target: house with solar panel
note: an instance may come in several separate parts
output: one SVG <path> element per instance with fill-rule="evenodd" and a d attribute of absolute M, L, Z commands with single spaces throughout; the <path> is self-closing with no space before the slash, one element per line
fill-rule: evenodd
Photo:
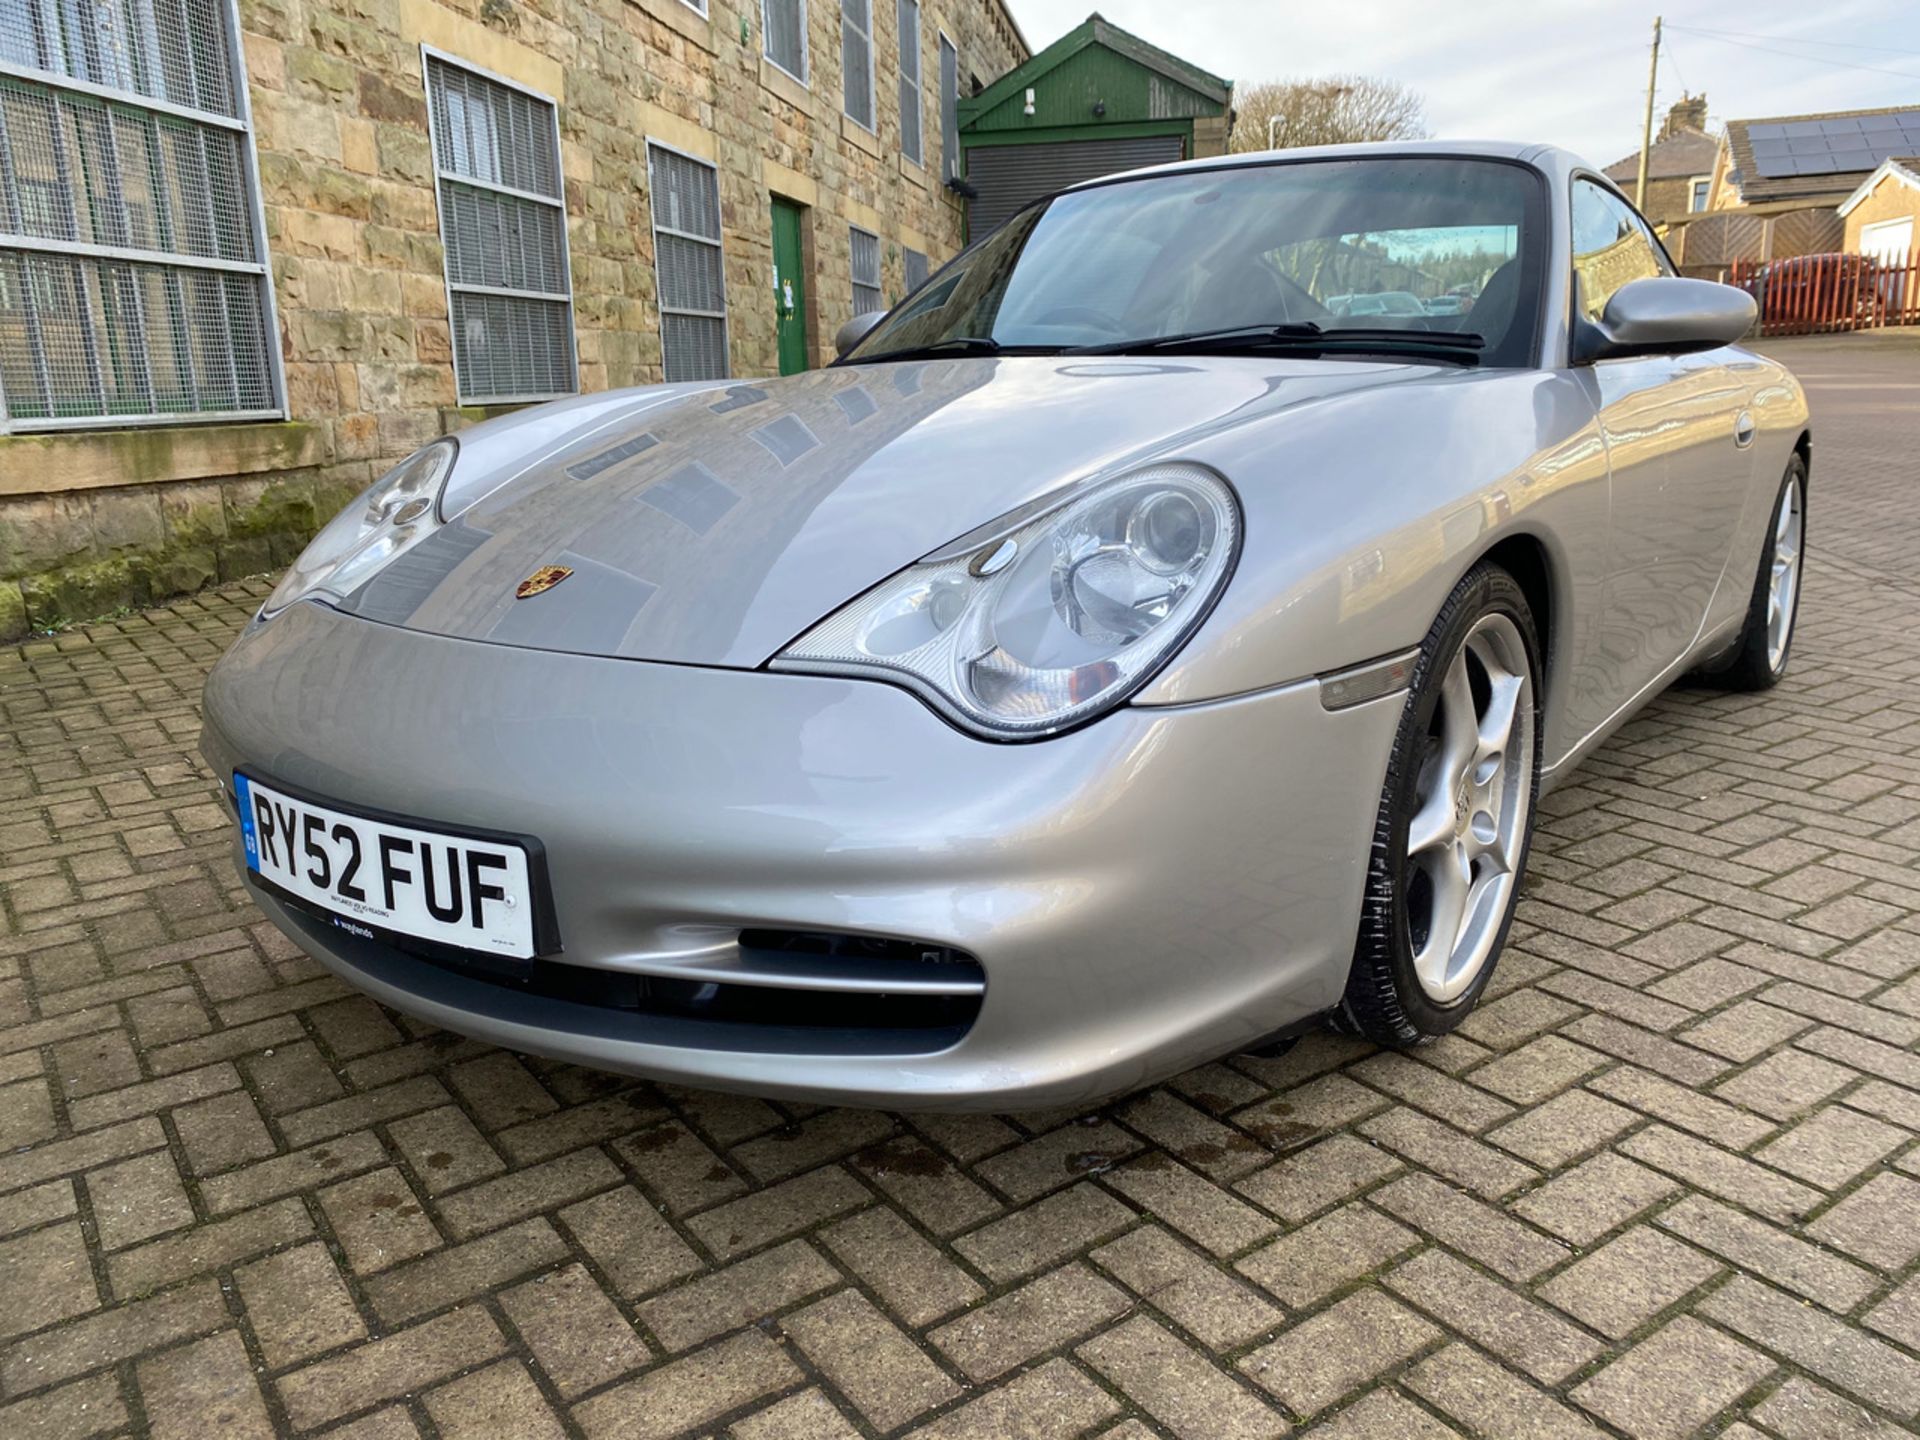
<path fill-rule="evenodd" d="M 1723 155 L 1709 209 L 1736 208 L 1765 214 L 1820 208 L 1836 210 L 1884 161 L 1892 157 L 1920 155 L 1920 102 L 1907 106 L 1727 121 Z"/>
<path fill-rule="evenodd" d="M 1686 272 L 1711 275 L 1737 261 L 1765 261 L 1851 249 L 1842 208 L 1888 159 L 1920 155 L 1920 103 L 1903 106 L 1727 121 L 1706 193 L 1704 213 L 1690 215 L 1668 243 Z"/>

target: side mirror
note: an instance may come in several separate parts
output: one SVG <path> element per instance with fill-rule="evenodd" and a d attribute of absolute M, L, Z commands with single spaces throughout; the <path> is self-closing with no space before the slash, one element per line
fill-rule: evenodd
<path fill-rule="evenodd" d="M 855 316 L 840 327 L 834 339 L 838 356 L 844 356 L 856 346 L 884 317 L 885 311 L 874 311 Z"/>
<path fill-rule="evenodd" d="M 1582 362 L 1614 357 L 1664 353 L 1673 354 L 1716 348 L 1740 340 L 1754 325 L 1758 312 L 1753 296 L 1742 290 L 1712 281 L 1658 275 L 1631 281 L 1613 294 L 1597 323 L 1582 323 L 1576 331 L 1575 360 Z"/>

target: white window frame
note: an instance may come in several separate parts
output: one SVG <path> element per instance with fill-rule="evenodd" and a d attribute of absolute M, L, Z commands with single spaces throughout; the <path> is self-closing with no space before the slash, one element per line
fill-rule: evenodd
<path fill-rule="evenodd" d="M 875 296 L 874 311 L 885 311 L 888 307 L 885 299 L 884 276 L 884 248 L 879 235 L 856 224 L 849 223 L 849 260 L 850 290 L 856 292 L 861 288 L 873 289 Z M 873 240 L 875 261 L 874 283 L 868 287 L 853 271 L 853 238 L 856 234 Z M 854 316 L 872 312 L 861 310 L 857 293 L 851 295 Z"/>
<path fill-rule="evenodd" d="M 579 393 L 577 333 L 570 261 L 570 240 L 564 196 L 564 158 L 558 122 L 559 108 L 555 98 L 424 42 L 420 47 L 423 88 L 427 110 L 436 211 L 443 248 L 443 273 L 447 298 L 450 362 L 454 369 L 458 404 L 484 407 L 530 403 Z M 467 72 L 523 94 L 547 107 L 552 123 L 557 182 L 562 192 L 557 198 L 486 181 L 443 168 L 429 72 L 430 59 Z M 567 316 L 569 389 L 513 395 L 469 395 L 460 372 L 452 329 L 456 323 L 454 294 L 463 293 L 565 302 Z M 442 182 L 465 185 L 552 207 L 559 212 L 560 254 L 564 295 L 454 282 L 451 271 L 451 248 L 447 239 L 447 217 L 439 196 Z"/>
<path fill-rule="evenodd" d="M 703 18 L 707 18 L 709 14 L 709 5 L 708 0 L 681 0 L 685 5 Z"/>
<path fill-rule="evenodd" d="M 842 95 L 842 113 L 847 119 L 877 136 L 879 116 L 875 53 L 873 0 L 865 0 L 867 11 L 867 29 L 863 32 L 856 26 L 856 33 L 862 33 L 866 41 L 867 69 L 867 93 L 871 110 L 870 120 L 862 120 L 847 108 L 848 98 L 845 80 L 845 66 L 844 43 L 842 56 L 843 72 Z M 845 0 L 841 0 L 840 19 L 843 37 L 846 23 Z"/>
<path fill-rule="evenodd" d="M 941 87 L 940 102 L 942 183 L 960 178 L 960 159 L 958 106 L 960 101 L 960 51 L 957 43 L 943 28 L 937 28 L 936 64 L 939 69 L 935 82 Z M 952 129 L 953 147 L 948 146 L 947 105 L 944 80 L 945 71 L 941 61 L 942 50 L 951 51 L 954 57 L 953 123 Z"/>
<path fill-rule="evenodd" d="M 810 76 L 811 72 L 809 0 L 793 0 L 797 7 L 801 48 L 801 73 L 796 74 L 767 53 L 772 31 L 767 12 L 775 0 L 763 0 L 761 17 L 763 34 L 762 57 L 776 69 L 787 75 L 802 86 L 810 89 Z"/>
<path fill-rule="evenodd" d="M 1688 183 L 1688 214 L 1706 213 L 1711 201 L 1713 176 L 1709 175 L 1693 176 Z M 1697 188 L 1703 185 L 1707 187 L 1705 195 L 1700 196 L 1700 204 L 1696 207 L 1693 203 Z"/>
<path fill-rule="evenodd" d="M 898 35 L 901 118 L 901 153 L 916 166 L 924 168 L 926 151 L 924 129 L 924 78 L 922 64 L 924 10 L 919 0 L 896 0 L 896 22 L 904 10 L 911 7 L 914 15 L 914 41 L 910 51 L 903 34 Z M 914 135 L 918 143 L 917 151 L 908 151 L 906 143 L 907 87 L 911 85 L 915 121 Z M 907 71 L 907 62 L 910 57 L 912 61 L 912 75 L 910 80 Z"/>
<path fill-rule="evenodd" d="M 0 234 L 0 250 L 54 254 L 206 271 L 249 274 L 258 277 L 262 297 L 260 313 L 267 363 L 270 406 L 255 409 L 13 418 L 0 386 L 0 435 L 63 430 L 133 429 L 175 425 L 285 420 L 288 414 L 276 295 L 268 247 L 248 72 L 246 68 L 238 0 L 226 0 L 227 70 L 237 113 L 230 116 L 0 59 L 0 76 L 52 91 L 71 93 L 231 131 L 240 137 L 241 176 L 255 260 L 246 262 L 175 252 L 50 240 L 26 235 Z"/>
<path fill-rule="evenodd" d="M 716 209 L 722 216 L 719 237 L 708 237 L 661 225 L 654 204 L 654 189 L 651 159 L 648 155 L 648 197 L 650 234 L 655 237 L 654 252 L 656 311 L 659 321 L 658 332 L 661 343 L 661 364 L 663 383 L 702 383 L 700 382 L 666 382 L 666 315 L 671 314 L 720 320 L 722 328 L 721 350 L 723 362 L 723 379 L 732 378 L 730 324 L 727 307 L 723 207 L 719 200 L 719 168 L 715 161 L 647 135 L 643 141 L 648 150 L 657 149 L 674 155 L 714 172 L 716 188 Z M 712 245 L 721 255 L 721 307 L 719 311 L 702 311 L 666 306 L 662 297 L 657 238 L 662 233 L 697 243 Z"/>

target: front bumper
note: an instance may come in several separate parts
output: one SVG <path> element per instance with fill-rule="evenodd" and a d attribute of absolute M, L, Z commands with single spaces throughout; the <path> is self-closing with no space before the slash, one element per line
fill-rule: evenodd
<path fill-rule="evenodd" d="M 426 636 L 304 603 L 243 636 L 208 678 L 202 751 L 226 784 L 236 766 L 352 807 L 416 816 L 425 825 L 525 833 L 544 843 L 566 966 L 658 976 L 703 975 L 743 930 L 775 930 L 899 937 L 975 956 L 986 981 L 972 1025 L 923 1054 L 854 1028 L 797 1041 L 788 1029 L 725 1028 L 520 994 L 321 927 L 255 888 L 267 915 L 342 978 L 399 1011 L 518 1050 L 653 1078 L 831 1103 L 982 1109 L 1081 1103 L 1132 1088 L 1247 1044 L 1336 1003 L 1346 982 L 1380 790 L 1402 695 L 1329 714 L 1312 682 L 1188 707 L 1126 707 L 1066 737 L 1011 746 L 961 735 L 906 692 L 880 683 L 585 657 Z"/>

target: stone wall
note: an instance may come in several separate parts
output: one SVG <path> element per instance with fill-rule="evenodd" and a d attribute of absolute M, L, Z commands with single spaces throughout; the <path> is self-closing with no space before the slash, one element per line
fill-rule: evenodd
<path fill-rule="evenodd" d="M 0 637 L 104 613 L 286 563 L 313 529 L 397 457 L 488 412 L 457 405 L 422 67 L 422 44 L 550 96 L 559 106 L 580 386 L 589 392 L 661 379 L 646 145 L 653 138 L 719 166 L 732 373 L 759 377 L 777 370 L 769 198 L 776 193 L 807 206 L 808 345 L 815 364 L 831 359 L 833 333 L 852 312 L 849 224 L 880 234 L 886 297 L 904 293 L 904 248 L 920 249 L 937 265 L 961 246 L 961 202 L 940 185 L 939 35 L 959 47 L 961 78 L 995 79 L 1027 53 L 998 0 L 923 0 L 921 27 L 923 167 L 901 155 L 896 4 L 873 0 L 877 135 L 842 116 L 840 4 L 810 0 L 808 85 L 763 62 L 760 0 L 711 0 L 707 17 L 676 0 L 239 0 L 290 414 L 289 422 L 0 437 Z"/>

